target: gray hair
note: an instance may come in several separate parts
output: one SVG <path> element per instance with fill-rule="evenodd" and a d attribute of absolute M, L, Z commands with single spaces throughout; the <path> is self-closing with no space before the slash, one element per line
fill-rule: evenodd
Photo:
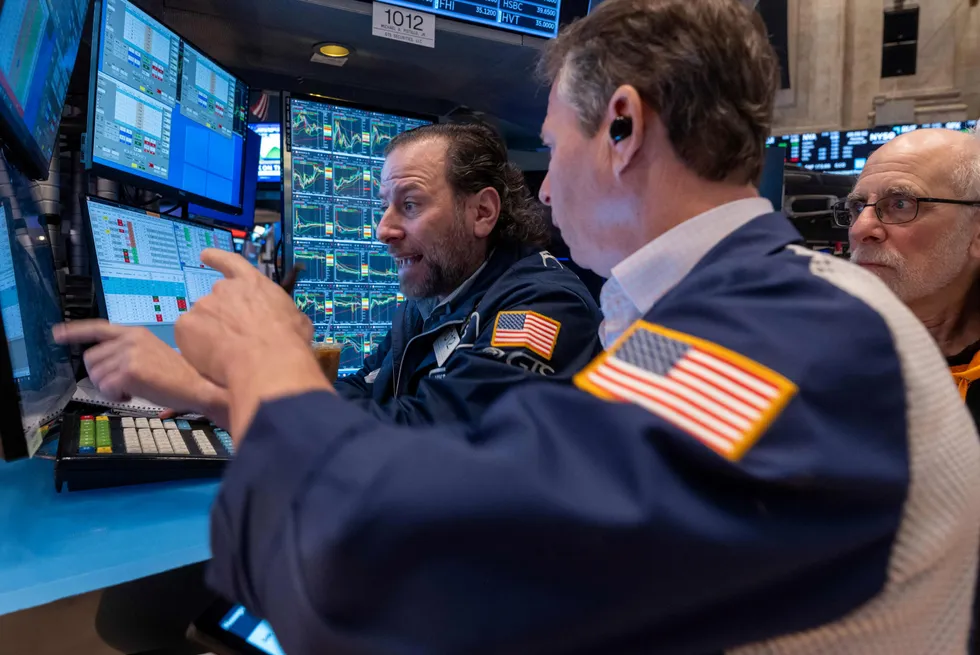
<path fill-rule="evenodd" d="M 980 121 L 969 133 L 974 141 L 972 147 L 965 148 L 954 164 L 950 174 L 951 185 L 962 198 L 968 200 L 980 200 Z"/>

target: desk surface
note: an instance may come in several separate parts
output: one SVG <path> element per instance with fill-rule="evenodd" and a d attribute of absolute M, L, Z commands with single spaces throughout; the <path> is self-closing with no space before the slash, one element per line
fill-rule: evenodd
<path fill-rule="evenodd" d="M 132 486 L 105 490 L 56 493 L 53 478 L 53 460 L 28 460 L 7 464 L 0 461 L 0 615 L 125 582 L 204 560 L 210 557 L 208 530 L 209 511 L 218 489 L 218 482 L 186 482 Z"/>

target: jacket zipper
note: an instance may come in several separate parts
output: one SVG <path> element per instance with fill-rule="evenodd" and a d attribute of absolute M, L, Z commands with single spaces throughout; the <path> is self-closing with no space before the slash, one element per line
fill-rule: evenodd
<path fill-rule="evenodd" d="M 450 326 L 464 324 L 466 319 L 458 320 L 448 321 L 433 328 L 417 335 L 411 339 L 406 345 L 401 356 L 398 367 L 393 398 L 398 396 L 402 370 L 403 372 L 404 360 L 414 341 L 420 338 L 442 330 Z"/>

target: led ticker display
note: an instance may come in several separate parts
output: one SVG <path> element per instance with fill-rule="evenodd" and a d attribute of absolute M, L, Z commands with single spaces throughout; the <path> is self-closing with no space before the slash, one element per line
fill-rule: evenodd
<path fill-rule="evenodd" d="M 817 133 L 793 134 L 769 137 L 766 147 L 780 147 L 786 150 L 785 161 L 815 171 L 852 175 L 860 173 L 870 156 L 876 149 L 897 136 L 917 129 L 938 128 L 965 130 L 973 128 L 977 122 L 971 120 L 921 124 L 898 125 L 859 130 L 832 131 Z"/>
<path fill-rule="evenodd" d="M 561 0 L 536 0 L 532 2 L 521 0 L 385 0 L 385 3 L 413 9 L 419 9 L 452 18 L 546 38 L 551 38 L 557 35 L 561 13 Z"/>
<path fill-rule="evenodd" d="M 289 221 L 292 264 L 304 266 L 294 291 L 294 301 L 314 324 L 316 341 L 343 343 L 340 368 L 341 375 L 359 370 L 365 357 L 375 350 L 390 328 L 397 307 L 404 299 L 399 291 L 397 269 L 385 246 L 375 239 L 375 228 L 381 216 L 380 179 L 386 147 L 398 133 L 429 123 L 425 120 L 325 103 L 309 99 L 289 98 L 287 117 L 286 152 L 290 165 L 284 181 L 287 190 L 285 211 Z"/>

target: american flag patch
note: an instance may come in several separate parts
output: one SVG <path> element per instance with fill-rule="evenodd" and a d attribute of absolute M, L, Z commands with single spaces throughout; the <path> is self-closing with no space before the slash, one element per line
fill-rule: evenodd
<path fill-rule="evenodd" d="M 502 311 L 497 314 L 494 326 L 491 345 L 497 347 L 524 347 L 549 360 L 552 356 L 561 324 L 557 321 L 532 311 Z"/>
<path fill-rule="evenodd" d="M 636 404 L 686 432 L 720 455 L 736 462 L 751 448 L 797 392 L 797 386 L 777 373 L 739 354 L 707 341 L 640 320 L 630 328 L 611 349 L 597 358 L 574 378 L 577 386 L 603 399 Z"/>

